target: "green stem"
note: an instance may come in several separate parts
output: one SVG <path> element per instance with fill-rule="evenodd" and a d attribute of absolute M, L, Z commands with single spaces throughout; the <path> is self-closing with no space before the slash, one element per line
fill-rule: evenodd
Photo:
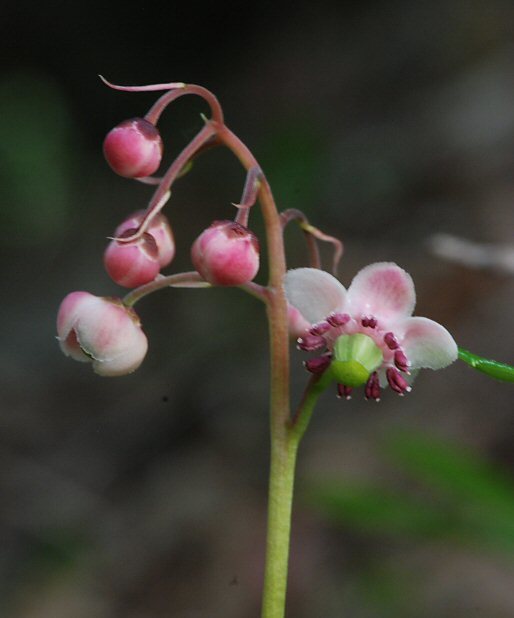
<path fill-rule="evenodd" d="M 285 255 L 281 222 L 268 181 L 263 173 L 260 179 L 258 195 L 265 224 L 269 267 L 269 279 L 267 299 L 267 311 L 269 323 L 270 349 L 270 408 L 271 456 L 268 513 L 268 529 L 262 612 L 262 618 L 283 618 L 285 611 L 291 512 L 296 451 L 296 444 L 290 440 L 288 427 L 290 416 L 289 391 L 289 342 L 286 299 L 283 283 L 286 270 Z M 247 171 L 260 167 L 254 156 L 242 141 L 225 126 L 213 122 L 220 140 L 235 154 Z"/>
<path fill-rule="evenodd" d="M 298 447 L 308 425 L 318 398 L 325 388 L 315 376 L 307 388 L 301 403 L 293 419 L 288 425 L 284 441 L 282 437 L 272 440 L 270 479 L 269 491 L 268 534 L 265 579 L 262 612 L 262 618 L 283 618 L 285 614 L 286 590 L 290 541 L 291 518 L 294 487 L 296 456 Z"/>
<path fill-rule="evenodd" d="M 313 375 L 306 389 L 301 402 L 289 426 L 289 433 L 290 441 L 294 443 L 298 446 L 308 426 L 315 406 L 320 395 L 334 379 L 326 372 L 321 375 Z"/>
<path fill-rule="evenodd" d="M 287 579 L 289 556 L 291 519 L 296 457 L 297 448 L 295 444 L 286 440 L 272 438 L 271 447 L 271 460 L 269 480 L 268 519 L 265 572 L 262 605 L 262 618 L 283 618 L 285 614 Z"/>

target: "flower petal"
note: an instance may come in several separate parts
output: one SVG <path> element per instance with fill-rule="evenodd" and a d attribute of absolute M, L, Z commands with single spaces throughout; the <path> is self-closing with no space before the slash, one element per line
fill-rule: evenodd
<path fill-rule="evenodd" d="M 299 310 L 292 306 L 293 305 L 288 304 L 288 315 L 289 333 L 291 337 L 295 338 L 301 337 L 311 327 L 311 323 L 306 320 Z"/>
<path fill-rule="evenodd" d="M 342 310 L 346 304 L 346 290 L 340 282 L 327 272 L 312 268 L 299 268 L 286 272 L 285 283 L 286 295 L 290 304 L 297 308 L 304 317 L 312 324 L 320 321 L 336 310 Z"/>
<path fill-rule="evenodd" d="M 354 278 L 348 290 L 348 298 L 353 316 L 364 315 L 373 315 L 388 320 L 394 320 L 410 316 L 414 309 L 416 299 L 414 285 L 411 277 L 407 272 L 394 263 L 386 262 L 382 262 L 369 265 L 362 269 Z"/>
<path fill-rule="evenodd" d="M 458 355 L 457 345 L 450 333 L 442 326 L 436 322 L 424 317 L 414 317 L 406 319 L 401 325 L 402 335 L 402 346 L 412 367 L 419 368 L 441 369 L 455 361 Z"/>
<path fill-rule="evenodd" d="M 100 302 L 99 298 L 87 292 L 77 291 L 69 294 L 65 297 L 60 306 L 57 319 L 57 338 L 62 351 L 67 356 L 81 362 L 91 362 L 91 358 L 83 351 L 77 338 L 77 334 L 74 330 L 77 322 L 80 318 L 81 313 L 87 312 L 89 307 L 94 307 Z"/>

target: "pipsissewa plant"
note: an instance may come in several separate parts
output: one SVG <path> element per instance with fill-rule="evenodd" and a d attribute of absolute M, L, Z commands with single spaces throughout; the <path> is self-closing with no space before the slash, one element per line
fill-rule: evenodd
<path fill-rule="evenodd" d="M 347 291 L 335 277 L 321 269 L 317 241 L 327 241 L 334 245 L 334 275 L 342 252 L 342 243 L 312 226 L 299 210 L 278 211 L 267 178 L 249 148 L 226 126 L 217 97 L 201 86 L 176 83 L 134 87 L 117 86 L 105 82 L 114 89 L 133 92 L 165 91 L 144 117 L 124 121 L 108 134 L 103 145 L 106 159 L 116 173 L 157 187 L 146 209 L 129 216 L 117 229 L 104 255 L 105 270 L 116 283 L 133 289 L 122 299 L 96 297 L 86 292 L 72 292 L 61 303 L 57 321 L 58 339 L 63 352 L 74 359 L 91 363 L 99 375 L 116 376 L 131 373 L 143 362 L 148 344 L 133 306 L 146 295 L 168 287 L 237 286 L 264 302 L 269 322 L 270 352 L 270 412 L 271 446 L 267 544 L 262 611 L 263 618 L 284 617 L 294 474 L 297 449 L 319 396 L 331 383 L 336 385 L 338 395 L 350 398 L 353 390 L 362 387 L 366 398 L 378 401 L 385 385 L 401 396 L 410 391 L 413 373 L 422 368 L 441 369 L 459 358 L 498 379 L 514 382 L 514 369 L 460 350 L 446 328 L 426 318 L 412 317 L 416 297 L 411 277 L 393 262 L 368 265 L 358 273 Z M 195 271 L 163 276 L 159 271 L 173 260 L 176 245 L 168 221 L 162 213 L 174 181 L 187 171 L 196 155 L 217 145 L 230 149 L 248 173 L 234 221 L 216 221 L 200 234 L 190 250 Z M 198 95 L 208 103 L 212 115 L 161 177 L 151 176 L 160 166 L 163 144 L 156 125 L 164 109 L 177 98 L 189 94 Z M 315 354 L 303 363 L 311 375 L 298 408 L 291 413 L 289 386 L 289 357 L 290 337 L 295 337 L 300 350 Z M 305 234 L 312 267 L 287 271 L 283 235 L 285 226 L 296 220 Z M 259 240 L 249 228 L 250 210 L 259 202 L 264 220 L 269 269 L 267 286 L 252 282 L 259 269 Z"/>

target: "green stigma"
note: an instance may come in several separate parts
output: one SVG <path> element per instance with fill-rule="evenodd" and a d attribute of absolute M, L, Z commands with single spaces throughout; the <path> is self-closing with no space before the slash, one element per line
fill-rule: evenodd
<path fill-rule="evenodd" d="M 365 384 L 371 374 L 383 363 L 383 355 L 381 350 L 375 343 L 372 338 L 363 334 L 360 333 L 352 335 L 342 335 L 335 342 L 333 351 L 334 355 L 334 359 L 330 366 L 330 371 L 334 380 L 341 384 L 352 387 L 357 387 Z"/>

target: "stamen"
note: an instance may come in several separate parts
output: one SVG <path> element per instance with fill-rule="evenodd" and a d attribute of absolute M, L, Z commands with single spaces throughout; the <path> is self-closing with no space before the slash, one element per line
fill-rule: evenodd
<path fill-rule="evenodd" d="M 334 312 L 327 317 L 326 320 L 331 326 L 335 327 L 342 326 L 349 322 L 351 318 L 349 314 L 343 313 Z"/>
<path fill-rule="evenodd" d="M 397 368 L 401 371 L 408 374 L 410 373 L 409 371 L 410 363 L 407 358 L 404 352 L 400 349 L 396 349 L 394 356 L 394 362 Z"/>
<path fill-rule="evenodd" d="M 375 328 L 377 325 L 377 319 L 372 316 L 363 316 L 361 320 L 361 323 L 363 327 Z"/>
<path fill-rule="evenodd" d="M 309 333 L 313 335 L 320 336 L 324 334 L 333 327 L 326 321 L 323 321 L 316 324 L 310 328 Z"/>
<path fill-rule="evenodd" d="M 325 340 L 322 336 L 307 334 L 297 339 L 298 348 L 304 351 L 313 351 L 321 348 L 325 346 Z"/>
<path fill-rule="evenodd" d="M 384 335 L 384 341 L 390 350 L 394 350 L 398 348 L 399 344 L 395 336 L 392 332 L 389 332 Z"/>
<path fill-rule="evenodd" d="M 398 369 L 391 367 L 387 369 L 386 375 L 390 388 L 401 395 L 402 395 L 406 392 L 410 392 L 411 388 L 408 383 L 398 370 Z"/>
<path fill-rule="evenodd" d="M 313 358 L 306 361 L 304 363 L 305 368 L 310 372 L 314 374 L 320 374 L 324 372 L 326 368 L 330 365 L 331 361 L 331 355 L 325 355 L 319 357 Z"/>
<path fill-rule="evenodd" d="M 337 385 L 338 398 L 343 398 L 343 397 L 348 400 L 352 399 L 351 398 L 351 394 L 353 390 L 353 388 L 339 383 Z"/>
<path fill-rule="evenodd" d="M 381 390 L 378 375 L 376 371 L 371 374 L 365 387 L 365 398 L 369 400 L 369 399 L 373 399 L 378 402 L 380 401 Z"/>

